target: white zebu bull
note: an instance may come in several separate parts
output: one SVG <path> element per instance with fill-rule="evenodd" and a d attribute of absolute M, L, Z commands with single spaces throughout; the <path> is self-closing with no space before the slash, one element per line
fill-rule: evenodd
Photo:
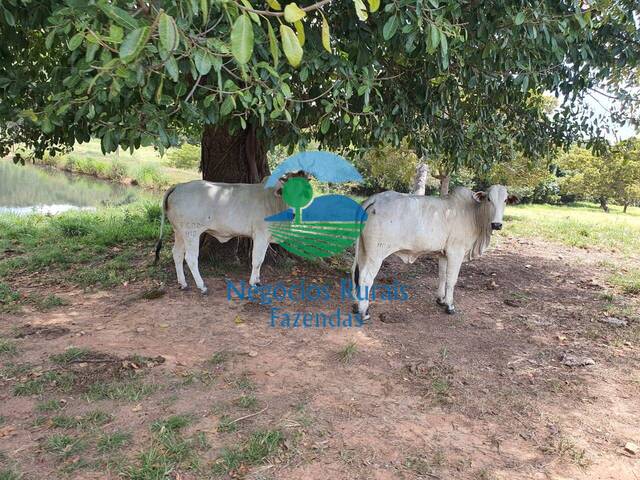
<path fill-rule="evenodd" d="M 494 185 L 485 192 L 474 193 L 466 188 L 458 187 L 450 195 L 443 197 L 434 197 L 387 192 L 374 195 L 362 204 L 368 214 L 368 219 L 356 246 L 356 253 L 353 268 L 353 285 L 359 288 L 359 292 L 354 291 L 358 301 L 358 310 L 364 320 L 368 318 L 369 294 L 375 278 L 384 259 L 394 253 L 406 263 L 412 263 L 422 254 L 437 254 L 439 261 L 439 281 L 437 302 L 446 307 L 447 313 L 454 313 L 453 294 L 462 262 L 480 256 L 489 244 L 492 230 L 501 229 L 505 203 L 516 199 L 507 195 L 507 189 L 501 185 Z"/>
<path fill-rule="evenodd" d="M 156 262 L 162 245 L 162 232 L 165 214 L 174 228 L 175 238 L 173 253 L 178 282 L 181 289 L 187 288 L 183 267 L 185 259 L 200 291 L 206 293 L 207 289 L 198 270 L 199 241 L 201 234 L 205 232 L 213 236 L 219 241 L 223 243 L 235 237 L 249 237 L 253 239 L 251 285 L 260 284 L 260 270 L 268 247 L 272 240 L 265 217 L 278 213 L 287 208 L 280 195 L 281 183 L 275 188 L 264 189 L 264 184 L 239 184 L 217 183 L 198 180 L 173 186 L 165 194 L 163 200 L 163 209 L 160 230 L 160 239 L 156 247 Z"/>

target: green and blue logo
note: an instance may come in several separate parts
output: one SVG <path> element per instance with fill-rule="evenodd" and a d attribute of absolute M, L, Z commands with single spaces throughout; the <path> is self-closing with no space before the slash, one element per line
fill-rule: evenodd
<path fill-rule="evenodd" d="M 282 188 L 282 196 L 289 209 L 264 219 L 270 223 L 269 227 L 274 240 L 291 253 L 306 258 L 325 258 L 340 253 L 353 244 L 363 229 L 368 215 L 361 206 L 349 197 L 337 194 L 325 195 L 314 198 L 312 186 L 306 176 L 294 176 L 287 179 Z M 314 176 L 319 181 L 331 183 L 361 182 L 362 178 L 358 171 L 343 157 L 327 152 L 318 151 L 300 152 L 290 157 L 277 167 L 265 184 L 265 188 L 274 187 L 280 178 L 288 174 L 302 173 Z"/>

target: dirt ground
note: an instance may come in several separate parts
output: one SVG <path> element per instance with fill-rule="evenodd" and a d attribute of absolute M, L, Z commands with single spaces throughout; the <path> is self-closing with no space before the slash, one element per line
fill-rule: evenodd
<path fill-rule="evenodd" d="M 52 414 L 36 414 L 38 401 L 64 399 L 64 413 L 77 418 L 96 407 L 112 415 L 101 430 L 132 432 L 132 442 L 121 454 L 120 462 L 135 463 L 138 454 L 150 447 L 153 421 L 182 413 L 193 419 L 186 432 L 207 440 L 198 452 L 199 469 L 184 466 L 169 473 L 166 478 L 185 479 L 205 478 L 225 447 L 242 443 L 253 431 L 278 429 L 285 438 L 276 452 L 258 466 L 236 468 L 228 476 L 267 479 L 640 479 L 640 452 L 633 454 L 623 447 L 629 442 L 640 443 L 640 322 L 637 297 L 620 295 L 607 286 L 603 261 L 611 259 L 611 253 L 573 249 L 536 240 L 502 238 L 488 254 L 463 266 L 456 294 L 457 315 L 447 316 L 434 301 L 438 264 L 426 257 L 409 266 L 395 259 L 387 260 L 377 281 L 390 284 L 394 278 L 408 286 L 409 301 L 371 304 L 372 322 L 362 328 L 271 328 L 269 306 L 226 298 L 225 278 L 208 276 L 209 296 L 202 296 L 194 289 L 183 293 L 173 286 L 173 265 L 165 265 L 172 281 L 156 295 L 150 282 L 141 281 L 111 290 L 88 293 L 62 285 L 46 289 L 71 302 L 48 313 L 29 312 L 2 317 L 0 335 L 14 341 L 18 351 L 12 358 L 0 357 L 6 372 L 0 376 L 0 448 L 4 461 L 33 479 L 82 478 L 118 478 L 118 467 L 98 462 L 67 469 L 85 456 L 95 462 L 91 448 L 76 456 L 60 458 L 47 449 L 47 439 L 61 429 L 52 424 Z M 88 385 L 134 374 L 156 390 L 138 400 L 87 399 Z M 76 377 L 64 392 L 48 384 L 40 395 L 15 396 L 15 387 L 53 368 L 71 370 Z M 290 283 L 305 277 L 335 284 L 341 275 L 336 271 L 296 268 L 286 281 Z M 49 359 L 72 346 L 90 350 L 93 354 L 61 367 Z M 333 301 L 318 308 L 284 303 L 283 310 L 349 311 L 350 304 Z M 264 267 L 262 282 L 275 282 L 286 276 Z M 257 402 L 246 411 L 235 400 L 248 392 Z M 628 322 L 624 327 L 602 322 L 609 314 Z M 7 374 L 8 362 L 32 366 Z M 234 429 L 220 428 L 221 421 L 235 418 Z M 230 278 L 249 279 L 244 269 Z M 569 366 L 564 363 L 591 361 L 591 365 Z"/>

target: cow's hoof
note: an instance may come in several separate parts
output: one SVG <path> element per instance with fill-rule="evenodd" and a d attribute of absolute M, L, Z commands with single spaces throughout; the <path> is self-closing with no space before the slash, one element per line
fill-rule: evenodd
<path fill-rule="evenodd" d="M 185 284 L 186 285 L 180 285 L 178 286 L 179 290 L 183 291 L 187 291 L 191 289 L 190 288 L 189 286 Z"/>
<path fill-rule="evenodd" d="M 353 304 L 352 307 L 352 313 L 359 313 L 358 305 L 357 304 Z"/>
<path fill-rule="evenodd" d="M 261 285 L 261 282 L 257 282 L 253 284 L 250 283 L 250 286 L 253 287 L 261 287 L 262 283 Z"/>
<path fill-rule="evenodd" d="M 440 297 L 436 297 L 436 303 L 441 306 L 445 306 L 446 305 L 445 301 L 441 298 Z"/>
<path fill-rule="evenodd" d="M 208 295 L 208 290 L 205 286 L 204 288 L 200 289 L 201 294 L 205 296 Z"/>
<path fill-rule="evenodd" d="M 447 314 L 455 314 L 455 307 L 452 305 L 446 305 L 446 306 L 445 310 Z"/>

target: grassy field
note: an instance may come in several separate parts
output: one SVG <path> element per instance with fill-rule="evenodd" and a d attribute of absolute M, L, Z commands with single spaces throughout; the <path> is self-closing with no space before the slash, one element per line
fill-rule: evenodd
<path fill-rule="evenodd" d="M 606 213 L 594 204 L 586 203 L 577 203 L 569 206 L 535 205 L 520 205 L 508 208 L 505 217 L 506 226 L 505 233 L 520 236 L 541 238 L 580 248 L 588 247 L 612 250 L 627 255 L 640 253 L 640 208 L 630 207 L 627 213 L 622 213 L 622 207 L 611 205 L 611 213 Z"/>
<path fill-rule="evenodd" d="M 21 295 L 11 287 L 11 280 L 15 278 L 38 277 L 41 272 L 51 281 L 55 278 L 55 283 L 75 285 L 85 288 L 94 287 L 106 288 L 139 278 L 161 276 L 162 272 L 150 265 L 149 254 L 158 236 L 159 229 L 160 207 L 157 202 L 141 201 L 122 207 L 104 208 L 94 212 L 69 212 L 55 217 L 40 215 L 19 216 L 10 214 L 0 215 L 0 312 L 15 312 L 27 305 L 43 310 L 59 305 L 61 301 L 54 295 Z M 45 279 L 39 278 L 38 284 Z M 170 225 L 165 234 L 171 230 Z"/>
<path fill-rule="evenodd" d="M 102 155 L 99 140 L 91 140 L 90 142 L 76 145 L 71 153 L 56 157 L 46 157 L 37 163 L 44 164 L 69 171 L 93 176 L 114 181 L 121 181 L 127 178 L 146 188 L 161 189 L 169 185 L 195 179 L 201 177 L 196 170 L 174 168 L 168 165 L 166 158 L 162 158 L 152 147 L 143 147 L 137 150 L 133 154 L 123 151 Z"/>

